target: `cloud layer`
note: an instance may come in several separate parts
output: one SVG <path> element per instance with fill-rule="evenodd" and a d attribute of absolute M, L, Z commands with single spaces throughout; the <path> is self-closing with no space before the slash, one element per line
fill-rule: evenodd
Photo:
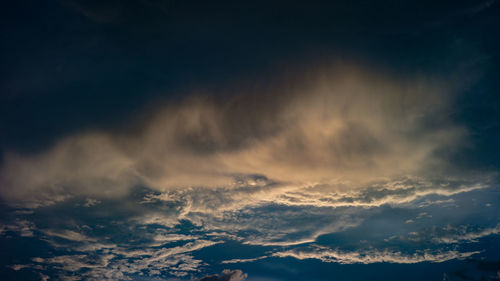
<path fill-rule="evenodd" d="M 352 188 L 375 180 L 440 171 L 446 168 L 445 161 L 437 152 L 459 145 L 466 131 L 447 120 L 452 86 L 423 77 L 401 77 L 386 75 L 349 66 L 343 66 L 307 73 L 299 78 L 287 78 L 283 84 L 257 93 L 241 88 L 242 93 L 225 98 L 196 95 L 187 100 L 162 106 L 137 130 L 124 134 L 100 132 L 84 132 L 62 139 L 49 149 L 36 155 L 19 155 L 13 152 L 6 154 L 0 174 L 1 196 L 12 204 L 46 205 L 75 196 L 115 197 L 127 194 L 133 187 L 142 185 L 161 191 L 190 187 L 238 187 L 240 177 L 260 176 L 274 182 L 305 186 L 325 184 L 332 188 L 339 183 L 347 183 Z"/>

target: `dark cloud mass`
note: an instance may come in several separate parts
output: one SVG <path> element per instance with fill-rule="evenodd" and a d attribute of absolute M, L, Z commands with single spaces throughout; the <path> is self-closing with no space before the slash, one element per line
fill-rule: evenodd
<path fill-rule="evenodd" d="M 95 1 L 67 0 L 21 1 L 4 2 L 0 17 L 0 280 L 150 280 L 247 281 L 350 280 L 500 280 L 500 267 L 499 113 L 500 2 L 496 0 L 474 1 L 204 1 L 151 0 Z"/>

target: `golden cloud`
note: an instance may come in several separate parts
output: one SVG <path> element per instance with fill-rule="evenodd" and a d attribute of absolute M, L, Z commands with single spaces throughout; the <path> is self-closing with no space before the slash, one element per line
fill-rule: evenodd
<path fill-rule="evenodd" d="M 21 201 L 44 204 L 63 200 L 69 195 L 119 196 L 125 194 L 134 186 L 143 185 L 162 191 L 188 187 L 231 187 L 236 185 L 235 180 L 239 175 L 262 175 L 273 181 L 298 185 L 325 184 L 343 181 L 358 185 L 379 179 L 418 174 L 445 169 L 446 160 L 437 156 L 436 151 L 459 145 L 466 131 L 446 118 L 451 102 L 451 85 L 423 77 L 402 77 L 345 66 L 326 70 L 315 71 L 298 79 L 287 80 L 282 86 L 256 93 L 239 94 L 224 98 L 207 95 L 193 95 L 184 101 L 161 106 L 135 133 L 121 134 L 102 132 L 85 132 L 64 138 L 44 152 L 34 155 L 6 154 L 0 176 L 1 196 L 12 202 Z"/>

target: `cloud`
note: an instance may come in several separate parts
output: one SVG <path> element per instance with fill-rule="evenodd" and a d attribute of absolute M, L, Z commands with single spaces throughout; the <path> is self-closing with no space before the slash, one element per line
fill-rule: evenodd
<path fill-rule="evenodd" d="M 18 233 L 22 237 L 34 237 L 34 233 L 32 232 L 37 229 L 36 228 L 35 224 L 32 222 L 27 220 L 15 219 L 13 223 L 11 224 L 0 224 L 0 235 L 4 235 L 6 232 L 10 231 Z"/>
<path fill-rule="evenodd" d="M 100 201 L 95 199 L 89 198 L 87 198 L 85 204 L 84 202 L 83 206 L 88 207 L 94 206 L 100 203 Z"/>
<path fill-rule="evenodd" d="M 101 132 L 83 132 L 60 140 L 52 147 L 36 155 L 20 155 L 13 152 L 6 153 L 0 173 L 0 195 L 11 204 L 42 206 L 65 200 L 73 196 L 82 196 L 94 198 L 118 197 L 128 193 L 134 186 L 143 185 L 161 191 L 192 187 L 237 187 L 239 176 L 261 175 L 271 181 L 302 186 L 328 184 L 333 191 L 336 182 L 348 182 L 351 188 L 380 179 L 441 171 L 445 170 L 446 162 L 435 152 L 445 148 L 449 150 L 459 145 L 466 131 L 446 118 L 453 86 L 423 77 L 401 77 L 386 75 L 349 66 L 329 70 L 315 71 L 315 75 L 307 74 L 300 80 L 286 81 L 290 86 L 275 87 L 271 92 L 243 94 L 224 99 L 211 98 L 207 95 L 197 95 L 184 101 L 163 106 L 136 131 L 124 134 Z"/>
<path fill-rule="evenodd" d="M 154 241 L 166 243 L 168 242 L 177 241 L 194 240 L 199 238 L 200 237 L 190 235 L 176 234 L 158 234 L 153 237 Z"/>
<path fill-rule="evenodd" d="M 30 259 L 38 266 L 43 266 L 53 277 L 56 270 L 61 278 L 75 278 L 72 270 L 77 270 L 84 280 L 132 280 L 139 275 L 152 278 L 165 278 L 174 276 L 185 278 L 200 273 L 212 264 L 229 264 L 251 262 L 267 258 L 290 257 L 301 259 L 315 259 L 321 262 L 334 262 L 343 264 L 388 262 L 397 263 L 440 262 L 453 259 L 461 259 L 480 253 L 476 250 L 458 251 L 461 242 L 471 241 L 494 233 L 495 227 L 472 229 L 452 226 L 446 227 L 448 232 L 432 231 L 434 220 L 442 210 L 439 205 L 433 204 L 423 210 L 419 201 L 410 204 L 376 207 L 357 206 L 331 207 L 300 204 L 294 205 L 258 199 L 261 195 L 253 195 L 252 188 L 270 190 L 262 193 L 274 193 L 274 188 L 279 189 L 275 196 L 301 190 L 286 190 L 286 185 L 276 185 L 262 178 L 248 180 L 248 186 L 222 189 L 190 188 L 160 192 L 149 190 L 137 196 L 118 201 L 120 206 L 111 204 L 107 200 L 94 207 L 98 214 L 65 223 L 71 230 L 65 230 L 60 224 L 57 228 L 41 229 L 34 233 L 44 233 L 40 240 L 48 242 L 58 250 L 52 252 L 64 254 L 60 259 L 50 259 L 43 255 L 43 259 Z M 362 190 L 346 191 L 341 197 L 368 200 L 367 196 L 379 197 L 381 193 L 387 194 L 413 188 L 410 183 L 415 181 L 399 181 L 390 183 L 380 183 L 373 187 L 374 194 Z M 419 241 L 401 238 L 382 241 L 388 233 L 407 233 L 408 229 L 404 223 L 407 217 L 423 217 L 410 230 L 430 234 Z M 245 250 L 234 253 L 225 260 L 201 258 L 206 254 L 198 255 L 197 251 L 204 249 L 204 253 L 215 253 L 233 244 L 219 245 L 229 240 Z M 41 208 L 33 211 L 37 216 L 32 218 L 37 223 L 49 214 L 54 214 L 54 208 Z M 450 244 L 435 243 L 434 238 L 457 239 Z M 446 189 L 454 190 L 461 186 L 462 182 L 444 185 Z M 346 250 L 353 246 L 363 245 L 368 247 L 358 250 Z M 246 250 L 254 254 L 245 259 L 240 256 Z M 435 182 L 428 182 L 425 186 L 443 186 Z M 470 199 L 478 195 L 474 193 L 463 196 Z M 91 225 L 75 228 L 75 223 Z M 150 220 L 157 213 L 165 216 Z M 482 220 L 471 219 L 478 224 L 485 224 Z M 129 209 L 123 210 L 121 205 L 127 205 Z M 461 205 L 460 199 L 455 196 L 456 202 Z M 251 204 L 246 204 L 244 198 L 248 198 Z M 420 237 L 412 232 L 411 238 Z M 318 199 L 323 193 L 316 191 Z M 447 223 L 453 220 L 446 216 Z M 458 239 L 458 234 L 467 237 Z M 66 208 L 74 204 L 63 204 Z M 135 208 L 146 208 L 139 212 Z M 489 193 L 490 189 L 479 192 Z M 357 192 L 364 195 L 353 196 Z M 82 206 L 80 210 L 90 210 Z M 132 216 L 127 211 L 134 210 Z M 421 221 L 426 224 L 416 226 Z M 477 205 L 484 206 L 480 200 Z M 123 211 L 116 217 L 117 211 Z M 433 199 L 440 198 L 434 194 Z M 432 218 L 424 219 L 433 214 Z"/>
<path fill-rule="evenodd" d="M 155 210 L 134 220 L 139 223 L 152 223 L 169 227 L 181 224 L 182 220 L 187 220 L 197 228 L 201 228 L 205 233 L 222 232 L 221 237 L 239 240 L 248 245 L 275 246 L 288 246 L 314 242 L 320 235 L 345 231 L 358 226 L 376 212 L 375 208 L 383 206 L 413 210 L 416 216 L 428 218 L 434 212 L 428 209 L 426 214 L 421 210 L 426 204 L 435 208 L 448 206 L 449 200 L 435 200 L 441 198 L 453 197 L 463 193 L 482 190 L 490 185 L 479 184 L 477 179 L 464 180 L 458 179 L 434 179 L 410 178 L 388 181 L 382 181 L 362 187 L 352 188 L 347 185 L 340 183 L 333 187 L 326 185 L 302 186 L 298 185 L 278 184 L 263 178 L 256 180 L 250 178 L 247 184 L 242 177 L 239 183 L 246 183 L 240 187 L 222 188 L 186 188 L 163 192 L 152 192 L 145 195 L 141 203 L 159 208 L 166 207 L 176 210 L 168 215 L 165 211 L 160 217 Z M 432 205 L 429 197 L 435 198 Z"/>
<path fill-rule="evenodd" d="M 71 241 L 82 242 L 95 242 L 95 239 L 86 236 L 78 232 L 77 232 L 70 230 L 59 231 L 47 230 L 42 230 L 43 233 L 49 236 L 60 238 Z"/>
<path fill-rule="evenodd" d="M 244 259 L 234 259 L 221 261 L 222 265 L 223 264 L 239 263 L 252 262 L 263 259 L 267 258 L 267 256 L 262 256 L 260 257 Z"/>
<path fill-rule="evenodd" d="M 112 143 L 108 136 L 94 134 L 88 134 L 80 136 L 74 136 L 63 140 L 50 150 L 28 159 L 13 155 L 7 157 L 9 162 L 2 171 L 2 194 L 12 198 L 25 198 L 28 203 L 35 206 L 42 205 L 49 205 L 66 199 L 75 195 L 86 194 L 90 191 L 101 190 L 100 195 L 112 194 L 115 196 L 126 191 L 127 186 L 132 178 L 130 172 L 131 163 Z"/>
<path fill-rule="evenodd" d="M 234 270 L 224 269 L 221 275 L 216 275 L 206 276 L 200 279 L 199 281 L 242 281 L 246 279 L 247 275 L 248 274 L 242 274 L 244 273 L 240 270 Z"/>
<path fill-rule="evenodd" d="M 326 262 L 333 262 L 343 264 L 352 264 L 359 263 L 363 264 L 380 263 L 384 262 L 389 263 L 411 264 L 423 262 L 431 262 L 438 263 L 454 259 L 463 259 L 479 253 L 479 251 L 463 252 L 459 252 L 454 250 L 450 251 L 437 251 L 433 252 L 429 250 L 424 250 L 418 251 L 412 254 L 405 254 L 399 251 L 378 249 L 354 251 L 344 251 L 322 248 L 312 250 L 292 250 L 273 253 L 273 256 L 280 257 L 292 257 L 300 260 L 307 259 L 317 259 Z"/>
<path fill-rule="evenodd" d="M 498 224 L 494 227 L 490 227 L 477 230 L 471 230 L 464 226 L 460 227 L 455 227 L 447 226 L 444 230 L 450 233 L 442 235 L 437 235 L 431 239 L 436 243 L 452 244 L 462 242 L 477 242 L 477 239 L 491 235 L 500 234 L 500 224 Z"/>
<path fill-rule="evenodd" d="M 392 236 L 384 241 L 388 241 L 397 239 L 401 242 L 411 242 L 424 244 L 427 243 L 441 244 L 442 247 L 446 244 L 452 244 L 456 245 L 466 243 L 477 243 L 482 238 L 492 235 L 496 235 L 500 233 L 500 224 L 495 225 L 497 226 L 487 227 L 483 226 L 459 225 L 458 226 L 448 225 L 441 227 L 434 226 L 429 228 L 430 227 L 415 232 L 411 232 L 405 235 Z"/>
<path fill-rule="evenodd" d="M 152 247 L 143 247 L 139 249 L 135 249 L 136 245 L 104 245 L 100 243 L 90 243 L 86 242 L 81 246 L 66 246 L 67 249 L 71 249 L 81 253 L 67 255 L 63 255 L 46 258 L 40 258 L 38 257 L 31 259 L 39 265 L 26 264 L 28 265 L 12 265 L 18 269 L 29 268 L 41 269 L 40 265 L 51 270 L 56 270 L 59 279 L 66 280 L 132 280 L 130 276 L 147 273 L 150 277 L 162 277 L 167 269 L 169 275 L 181 277 L 188 275 L 189 272 L 197 272 L 204 264 L 201 260 L 195 259 L 190 253 L 219 243 L 221 242 L 199 239 L 193 242 L 189 242 L 179 246 L 158 248 Z M 244 275 L 238 274 L 238 272 L 227 272 L 228 280 L 240 280 Z M 53 271 L 50 275 L 54 275 Z"/>
<path fill-rule="evenodd" d="M 18 271 L 24 268 L 29 268 L 29 265 L 13 264 L 15 265 L 10 266 L 14 271 Z"/>

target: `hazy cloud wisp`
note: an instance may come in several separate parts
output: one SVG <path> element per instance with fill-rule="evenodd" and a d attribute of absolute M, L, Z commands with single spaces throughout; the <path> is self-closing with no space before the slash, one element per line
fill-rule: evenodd
<path fill-rule="evenodd" d="M 190 187 L 236 187 L 238 175 L 262 175 L 273 181 L 303 186 L 334 183 L 343 181 L 355 186 L 379 179 L 425 173 L 443 168 L 445 162 L 434 153 L 442 148 L 458 145 L 466 132 L 446 118 L 450 97 L 449 92 L 452 87 L 424 78 L 398 79 L 349 67 L 324 71 L 289 88 L 285 87 L 280 92 L 240 95 L 224 100 L 195 97 L 182 102 L 161 107 L 136 134 L 121 135 L 102 132 L 85 132 L 65 138 L 44 152 L 34 155 L 21 155 L 7 152 L 0 175 L 1 196 L 11 203 L 35 206 L 51 204 L 73 196 L 114 197 L 124 195 L 134 186 L 143 185 L 161 191 Z"/>

